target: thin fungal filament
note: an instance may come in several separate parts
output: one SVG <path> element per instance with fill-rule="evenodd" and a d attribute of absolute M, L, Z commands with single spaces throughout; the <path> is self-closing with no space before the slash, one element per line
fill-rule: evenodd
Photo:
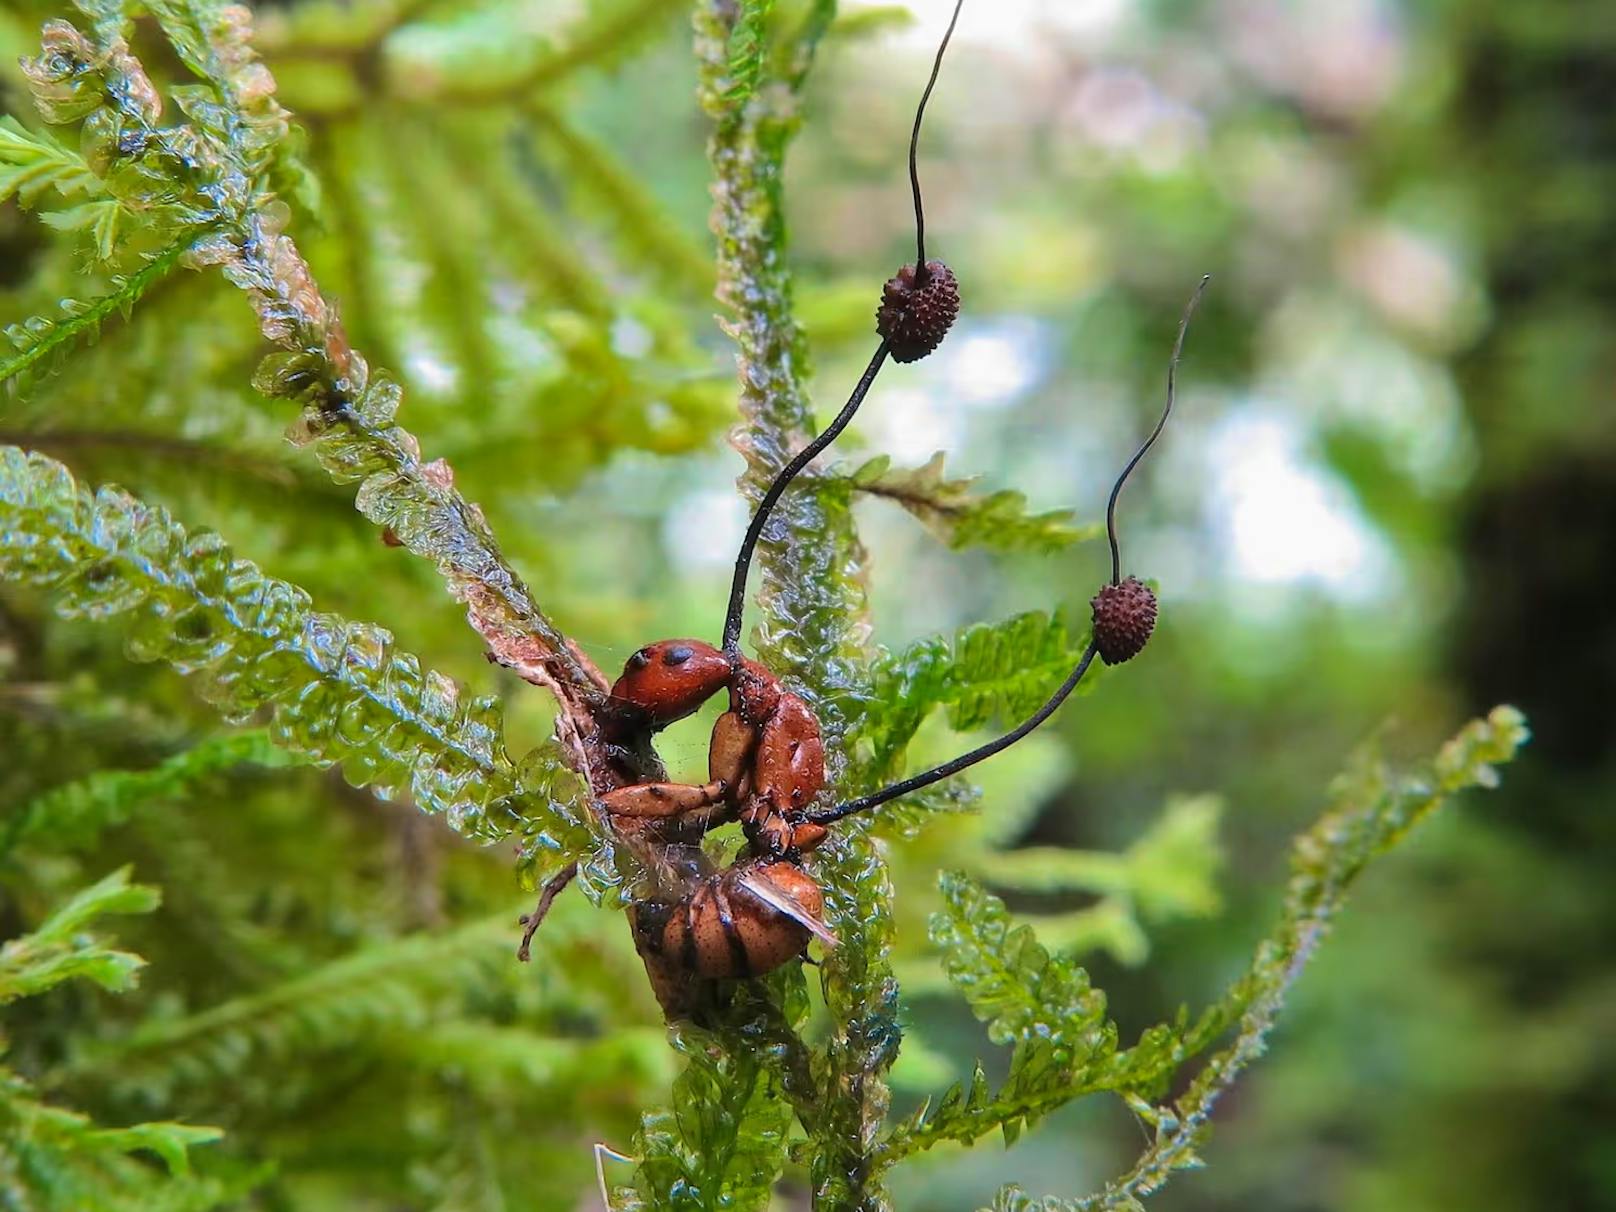
<path fill-rule="evenodd" d="M 859 798 L 807 816 L 808 822 L 824 825 L 879 806 L 954 775 L 1011 747 L 1049 719 L 1080 684 L 1100 650 L 1092 638 L 1070 674 L 1045 703 L 1014 729 L 943 764 Z M 1166 405 L 1155 427 L 1121 471 L 1111 489 L 1107 509 L 1107 523 L 1112 563 L 1112 585 L 1120 580 L 1120 557 L 1114 510 L 1123 485 L 1160 436 L 1172 411 L 1176 396 L 1177 373 L 1190 321 L 1211 278 L 1204 275 L 1183 312 L 1169 364 Z"/>

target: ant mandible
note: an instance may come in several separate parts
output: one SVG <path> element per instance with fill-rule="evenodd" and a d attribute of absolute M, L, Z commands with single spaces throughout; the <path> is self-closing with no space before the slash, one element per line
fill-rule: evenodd
<path fill-rule="evenodd" d="M 657 641 L 634 652 L 612 689 L 602 730 L 615 742 L 631 747 L 696 711 L 721 689 L 729 692 L 729 707 L 715 723 L 709 748 L 708 783 L 633 783 L 598 797 L 616 833 L 647 846 L 653 868 L 676 879 L 673 894 L 643 899 L 630 908 L 636 943 L 669 1018 L 690 1013 L 689 980 L 758 977 L 805 953 L 812 936 L 835 946 L 835 937 L 822 921 L 824 894 L 802 865 L 804 856 L 826 840 L 829 825 L 950 777 L 1016 743 L 1053 715 L 1084 677 L 1096 656 L 1113 665 L 1137 655 L 1149 638 L 1157 616 L 1154 594 L 1138 579 L 1121 577 L 1114 511 L 1122 486 L 1160 435 L 1171 413 L 1184 337 L 1205 280 L 1185 310 L 1169 364 L 1166 405 L 1158 423 L 1116 479 L 1106 507 L 1113 576 L 1092 601 L 1092 639 L 1069 676 L 1042 706 L 1015 729 L 948 762 L 852 801 L 816 811 L 812 807 L 824 785 L 824 755 L 819 723 L 808 703 L 739 649 L 748 571 L 766 521 L 788 486 L 851 422 L 889 356 L 902 363 L 921 359 L 938 347 L 959 312 L 958 280 L 944 262 L 927 259 L 917 151 L 923 116 L 963 5 L 957 0 L 915 115 L 909 149 L 909 171 L 915 210 L 917 257 L 886 282 L 876 320 L 881 342 L 844 407 L 830 424 L 782 468 L 760 500 L 737 555 L 721 647 L 690 638 Z M 739 821 L 747 844 L 730 867 L 712 871 L 698 845 L 709 828 Z M 526 960 L 533 935 L 555 897 L 577 873 L 573 865 L 549 881 L 534 912 L 527 916 L 519 957 Z"/>

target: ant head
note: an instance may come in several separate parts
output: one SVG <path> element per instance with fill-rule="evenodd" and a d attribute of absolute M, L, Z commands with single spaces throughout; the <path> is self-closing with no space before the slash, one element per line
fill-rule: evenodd
<path fill-rule="evenodd" d="M 611 697 L 620 704 L 639 709 L 648 717 L 651 728 L 661 728 L 693 713 L 710 697 L 728 684 L 731 676 L 731 660 L 717 648 L 695 639 L 676 639 L 656 642 L 639 649 L 626 662 L 624 671 L 612 688 Z"/>

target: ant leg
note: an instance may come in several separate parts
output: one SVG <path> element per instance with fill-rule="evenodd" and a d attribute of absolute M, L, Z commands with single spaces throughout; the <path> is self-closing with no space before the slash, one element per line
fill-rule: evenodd
<path fill-rule="evenodd" d="M 731 799 L 739 803 L 749 795 L 752 761 L 758 738 L 757 730 L 748 725 L 738 711 L 730 710 L 719 716 L 713 730 L 709 746 L 709 776 L 712 781 L 722 781 L 728 784 Z"/>
<path fill-rule="evenodd" d="M 736 971 L 736 976 L 743 979 L 751 975 L 752 967 L 748 952 L 736 926 L 733 910 L 721 879 L 713 885 L 713 896 L 719 919 Z"/>
<path fill-rule="evenodd" d="M 728 783 L 720 779 L 703 785 L 695 785 L 665 782 L 636 784 L 609 792 L 600 797 L 600 802 L 610 815 L 637 819 L 674 817 L 724 802 Z"/>
<path fill-rule="evenodd" d="M 518 921 L 525 927 L 516 957 L 523 963 L 530 961 L 530 944 L 537 930 L 542 923 L 555 899 L 578 874 L 578 864 L 574 862 L 561 870 L 546 883 L 533 912 L 522 916 Z"/>

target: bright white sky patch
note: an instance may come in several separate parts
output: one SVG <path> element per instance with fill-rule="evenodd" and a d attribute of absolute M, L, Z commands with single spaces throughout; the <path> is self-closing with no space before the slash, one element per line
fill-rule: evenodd
<path fill-rule="evenodd" d="M 1006 409 L 1039 382 L 1045 372 L 1040 323 L 1022 316 L 980 324 L 961 323 L 940 349 L 918 369 L 925 386 L 891 386 L 889 378 L 860 413 L 857 423 L 870 438 L 872 450 L 888 453 L 900 464 L 923 462 L 938 450 L 960 451 L 966 443 L 969 412 Z M 843 461 L 854 462 L 855 453 L 840 451 Z"/>
<path fill-rule="evenodd" d="M 448 394 L 454 391 L 459 377 L 456 368 L 429 351 L 417 348 L 405 357 L 404 362 L 407 375 L 424 389 L 439 394 Z"/>
<path fill-rule="evenodd" d="M 1217 425 L 1208 444 L 1211 519 L 1235 575 L 1256 583 L 1310 583 L 1344 600 L 1362 601 L 1385 596 L 1397 579 L 1396 561 L 1386 542 L 1363 515 L 1347 485 L 1305 453 L 1300 428 L 1283 415 L 1250 405 L 1236 410 Z"/>
<path fill-rule="evenodd" d="M 1041 372 L 1036 323 L 1028 320 L 1005 320 L 983 325 L 975 325 L 953 334 L 954 340 L 944 345 L 939 352 L 936 377 L 949 393 L 965 404 L 991 408 L 1003 408 L 1035 384 Z"/>
<path fill-rule="evenodd" d="M 973 5 L 966 4 L 959 21 L 958 37 L 961 41 L 994 44 L 1016 50 L 1025 50 L 1031 34 L 1037 31 L 1057 31 L 1080 38 L 1098 40 L 1112 33 L 1131 15 L 1137 0 L 994 0 L 973 12 Z M 952 12 L 954 0 L 910 0 L 907 6 L 916 19 L 900 36 L 918 48 L 934 48 Z"/>
<path fill-rule="evenodd" d="M 871 451 L 889 454 L 900 464 L 922 462 L 937 450 L 956 450 L 963 440 L 964 428 L 957 401 L 951 404 L 927 391 L 911 388 L 884 391 L 860 417 L 871 439 Z M 852 459 L 846 451 L 842 457 Z"/>
<path fill-rule="evenodd" d="M 706 576 L 708 571 L 733 565 L 748 519 L 745 503 L 732 487 L 688 494 L 675 501 L 665 515 L 662 528 L 664 546 L 675 557 L 674 566 L 688 569 L 693 575 Z"/>

